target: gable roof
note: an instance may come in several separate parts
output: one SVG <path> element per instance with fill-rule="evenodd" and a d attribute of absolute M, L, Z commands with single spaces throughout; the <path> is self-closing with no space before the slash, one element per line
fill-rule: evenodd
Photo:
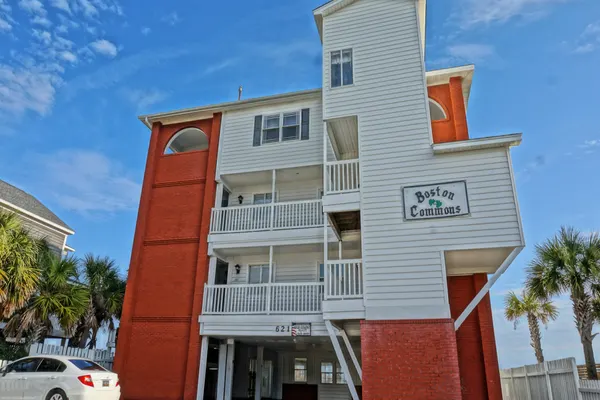
<path fill-rule="evenodd" d="M 74 232 L 68 225 L 36 198 L 32 195 L 4 181 L 0 180 L 0 204 L 5 204 L 10 207 L 14 207 L 18 211 L 22 210 L 29 214 L 33 217 L 46 223 L 60 228 L 72 235 Z"/>

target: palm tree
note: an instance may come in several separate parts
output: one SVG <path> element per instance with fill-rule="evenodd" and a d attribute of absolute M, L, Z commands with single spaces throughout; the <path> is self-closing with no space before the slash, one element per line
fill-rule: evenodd
<path fill-rule="evenodd" d="M 596 293 L 595 288 L 599 288 L 600 278 L 600 239 L 597 233 L 584 237 L 575 229 L 568 227 L 563 227 L 555 237 L 536 247 L 536 258 L 531 262 L 528 272 L 527 289 L 535 296 L 546 299 L 561 294 L 569 294 L 572 304 L 575 321 L 582 345 L 585 359 L 588 379 L 598 379 L 592 342 L 595 336 L 592 331 L 595 320 L 594 308 L 593 304 Z"/>
<path fill-rule="evenodd" d="M 100 257 L 86 254 L 81 263 L 81 282 L 87 286 L 89 291 L 89 297 L 87 303 L 87 310 L 80 322 L 74 339 L 79 342 L 79 347 L 85 347 L 86 343 L 91 350 L 96 346 L 97 335 L 100 328 L 105 327 L 111 330 L 115 329 L 114 321 L 120 319 L 125 289 L 125 281 L 121 278 L 115 261 L 107 257 Z M 91 331 L 91 337 L 88 344 L 88 336 Z"/>
<path fill-rule="evenodd" d="M 37 240 L 31 237 L 28 232 L 22 225 L 16 214 L 0 210 L 0 320 L 11 317 L 15 311 L 23 307 L 35 291 L 40 278 L 41 271 L 38 267 L 39 258 L 47 251 L 47 244 L 43 241 Z"/>
<path fill-rule="evenodd" d="M 531 341 L 531 345 L 534 350 L 536 358 L 538 363 L 544 363 L 544 358 L 541 343 L 541 337 L 539 323 L 542 322 L 545 326 L 552 320 L 556 319 L 558 315 L 557 308 L 548 300 L 538 298 L 528 292 L 524 292 L 521 298 L 514 292 L 512 291 L 505 296 L 505 318 L 509 321 L 514 322 L 515 330 L 519 321 L 522 317 L 527 317 Z"/>
<path fill-rule="evenodd" d="M 8 322 L 6 328 L 7 332 L 19 341 L 23 335 L 28 336 L 30 340 L 35 341 L 44 337 L 53 330 L 53 321 L 54 319 L 67 334 L 72 333 L 76 324 L 84 314 L 87 308 L 88 291 L 86 287 L 76 282 L 78 272 L 76 259 L 72 257 L 61 258 L 53 254 L 47 257 L 47 262 L 41 265 L 42 275 L 36 290 L 22 309 L 18 310 Z"/>

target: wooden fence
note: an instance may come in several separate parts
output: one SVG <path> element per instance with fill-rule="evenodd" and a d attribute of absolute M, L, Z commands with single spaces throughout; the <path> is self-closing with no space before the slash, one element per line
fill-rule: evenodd
<path fill-rule="evenodd" d="M 500 374 L 502 386 L 503 399 L 507 400 L 600 400 L 600 381 L 580 380 L 576 363 L 574 358 L 563 359 L 545 362 L 541 364 L 528 365 L 521 367 L 501 370 Z"/>

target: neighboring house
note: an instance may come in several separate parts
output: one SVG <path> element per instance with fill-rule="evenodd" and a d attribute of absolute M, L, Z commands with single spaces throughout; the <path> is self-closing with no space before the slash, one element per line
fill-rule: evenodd
<path fill-rule="evenodd" d="M 36 198 L 32 195 L 4 181 L 0 180 L 0 209 L 10 211 L 16 213 L 21 220 L 23 225 L 33 237 L 46 240 L 50 248 L 58 255 L 63 256 L 70 252 L 76 251 L 67 245 L 67 240 L 69 236 L 74 234 L 74 231 L 63 221 Z M 57 320 L 53 318 L 52 322 L 54 329 L 47 336 L 48 339 L 61 339 L 64 343 L 65 334 L 59 325 Z M 0 322 L 0 330 L 4 329 L 5 323 Z"/>
<path fill-rule="evenodd" d="M 41 239 L 46 239 L 50 247 L 59 255 L 64 255 L 75 250 L 67 245 L 67 240 L 69 236 L 74 234 L 74 231 L 54 213 L 36 198 L 32 195 L 4 181 L 0 180 L 0 209 L 8 210 L 16 213 L 20 218 L 24 227 L 28 230 L 33 237 Z"/>
<path fill-rule="evenodd" d="M 355 399 L 501 399 L 501 389 L 488 290 L 525 246 L 509 149 L 522 141 L 519 134 L 470 139 L 466 116 L 474 69 L 473 65 L 425 72 L 425 0 L 334 0 L 313 11 L 323 46 L 323 88 L 139 117 L 152 130 L 114 368 L 119 372 L 124 399 Z"/>

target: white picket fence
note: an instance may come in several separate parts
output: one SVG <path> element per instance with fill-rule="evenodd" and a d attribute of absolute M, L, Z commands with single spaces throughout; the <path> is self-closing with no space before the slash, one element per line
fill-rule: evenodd
<path fill-rule="evenodd" d="M 568 399 L 581 400 L 600 400 L 600 381 L 579 380 L 575 358 L 568 358 L 531 365 L 526 365 L 521 367 L 501 370 L 500 375 L 504 400 L 564 400 Z"/>

